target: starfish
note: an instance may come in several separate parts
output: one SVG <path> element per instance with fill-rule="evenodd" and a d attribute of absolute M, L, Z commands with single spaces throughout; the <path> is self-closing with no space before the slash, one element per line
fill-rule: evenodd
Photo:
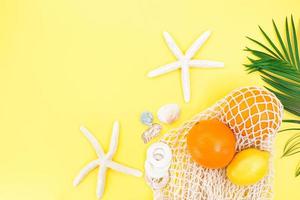
<path fill-rule="evenodd" d="M 88 173 L 97 167 L 99 167 L 97 187 L 96 195 L 100 199 L 103 195 L 105 184 L 106 172 L 108 168 L 127 174 L 132 175 L 137 177 L 141 177 L 143 173 L 138 170 L 130 168 L 118 163 L 113 161 L 112 159 L 117 149 L 118 144 L 119 130 L 119 125 L 118 121 L 115 121 L 113 127 L 112 135 L 110 143 L 110 147 L 108 153 L 105 154 L 101 146 L 98 142 L 97 140 L 85 127 L 81 126 L 80 129 L 81 131 L 90 142 L 94 148 L 98 157 L 98 159 L 92 161 L 88 164 L 82 169 L 74 180 L 73 185 L 77 186 Z"/>
<path fill-rule="evenodd" d="M 154 70 L 148 73 L 148 77 L 152 78 L 181 68 L 182 88 L 185 102 L 190 102 L 190 80 L 189 69 L 190 67 L 203 68 L 215 68 L 213 67 L 219 68 L 224 66 L 223 62 L 204 60 L 198 60 L 192 59 L 195 54 L 198 50 L 204 43 L 207 40 L 211 33 L 210 31 L 206 31 L 198 38 L 186 52 L 184 55 L 177 45 L 174 40 L 168 32 L 163 33 L 165 40 L 169 48 L 178 60 L 178 61 L 170 63 Z"/>

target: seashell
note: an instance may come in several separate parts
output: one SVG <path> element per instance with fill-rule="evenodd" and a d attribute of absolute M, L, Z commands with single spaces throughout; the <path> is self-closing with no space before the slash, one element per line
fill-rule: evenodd
<path fill-rule="evenodd" d="M 162 127 L 160 124 L 157 124 L 155 123 L 151 125 L 142 135 L 142 140 L 143 140 L 145 144 L 151 141 L 151 140 L 159 135 L 161 131 Z"/>
<path fill-rule="evenodd" d="M 153 188 L 151 189 L 160 189 L 165 187 L 169 181 L 169 168 L 171 164 L 172 157 L 172 153 L 170 148 L 167 144 L 160 142 L 158 142 L 153 144 L 148 148 L 147 153 L 147 157 L 145 163 L 145 170 L 146 180 L 148 184 Z"/>
<path fill-rule="evenodd" d="M 163 188 L 168 184 L 170 177 L 168 172 L 164 177 L 160 178 L 153 178 L 146 175 L 145 177 L 146 181 L 147 184 L 154 190 L 158 190 Z"/>
<path fill-rule="evenodd" d="M 153 122 L 153 116 L 151 112 L 146 111 L 142 113 L 140 117 L 141 122 L 146 125 L 149 126 L 151 126 Z"/>
<path fill-rule="evenodd" d="M 167 104 L 161 107 L 160 108 L 157 113 L 158 117 L 159 120 L 164 123 L 169 124 L 170 124 L 176 120 L 177 120 L 180 114 L 180 107 L 176 104 Z"/>

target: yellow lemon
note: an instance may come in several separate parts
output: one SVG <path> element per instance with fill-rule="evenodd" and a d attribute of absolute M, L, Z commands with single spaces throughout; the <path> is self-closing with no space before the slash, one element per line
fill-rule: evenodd
<path fill-rule="evenodd" d="M 227 167 L 226 173 L 229 180 L 233 183 L 237 185 L 241 185 L 242 186 L 254 184 L 260 180 L 267 174 L 269 161 L 269 152 L 263 151 L 254 148 L 250 148 L 237 153 L 231 162 Z"/>

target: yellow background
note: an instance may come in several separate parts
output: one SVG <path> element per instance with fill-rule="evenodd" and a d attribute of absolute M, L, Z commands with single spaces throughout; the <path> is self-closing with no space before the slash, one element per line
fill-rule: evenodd
<path fill-rule="evenodd" d="M 119 119 L 121 123 L 120 144 L 114 160 L 142 169 L 147 146 L 142 143 L 140 136 L 145 127 L 139 123 L 139 114 L 146 109 L 155 112 L 161 105 L 172 102 L 179 103 L 182 109 L 180 120 L 174 125 L 164 127 L 164 132 L 178 125 L 209 106 L 233 89 L 241 86 L 262 84 L 257 74 L 247 75 L 242 64 L 246 62 L 246 53 L 241 50 L 251 43 L 245 39 L 246 35 L 261 38 L 257 25 L 262 25 L 267 31 L 273 33 L 271 19 L 274 18 L 281 26 L 286 15 L 294 14 L 299 28 L 300 0 L 228 0 L 224 1 L 208 0 L 118 0 L 0 0 L 0 7 L 0 181 L 0 200 L 71 200 L 96 199 L 96 172 L 91 173 L 78 188 L 72 188 L 72 179 L 85 164 L 95 158 L 95 154 L 89 143 L 79 131 L 79 126 L 84 123 L 97 137 L 106 150 L 110 139 L 112 123 L 115 119 Z M 210 28 L 214 33 L 195 57 L 225 61 L 226 68 L 219 70 L 197 69 L 191 70 L 191 86 L 192 98 L 189 104 L 184 104 L 181 92 L 179 71 L 154 79 L 149 79 L 145 76 L 148 71 L 175 59 L 166 46 L 162 36 L 162 31 L 170 31 L 182 49 L 186 49 L 201 33 Z M 276 200 L 300 200 L 300 178 L 294 178 L 294 172 L 299 156 L 280 159 L 284 143 L 292 134 L 285 133 L 276 137 L 276 165 L 275 192 Z M 103 199 L 110 200 L 122 199 L 127 200 L 138 200 L 151 199 L 152 194 L 143 179 L 124 175 L 110 170 Z"/>

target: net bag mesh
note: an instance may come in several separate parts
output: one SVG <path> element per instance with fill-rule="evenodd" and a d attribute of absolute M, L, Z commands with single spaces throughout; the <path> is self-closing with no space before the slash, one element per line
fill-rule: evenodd
<path fill-rule="evenodd" d="M 159 200 L 267 200 L 272 199 L 273 193 L 273 158 L 274 152 L 273 145 L 274 137 L 281 124 L 283 112 L 283 106 L 274 94 L 262 88 L 256 87 L 245 87 L 233 91 L 228 95 L 213 106 L 198 114 L 192 119 L 183 124 L 181 127 L 172 130 L 160 140 L 170 146 L 173 155 L 171 165 L 169 169 L 169 182 L 164 188 L 156 189 L 152 188 L 154 193 L 154 199 Z M 250 147 L 254 147 L 262 150 L 266 150 L 270 152 L 269 170 L 267 175 L 256 184 L 248 186 L 238 186 L 230 182 L 226 177 L 226 169 L 210 169 L 204 168 L 193 162 L 187 150 L 186 136 L 188 132 L 198 121 L 213 118 L 221 121 L 229 126 L 234 133 L 237 141 L 236 148 L 237 152 Z"/>

